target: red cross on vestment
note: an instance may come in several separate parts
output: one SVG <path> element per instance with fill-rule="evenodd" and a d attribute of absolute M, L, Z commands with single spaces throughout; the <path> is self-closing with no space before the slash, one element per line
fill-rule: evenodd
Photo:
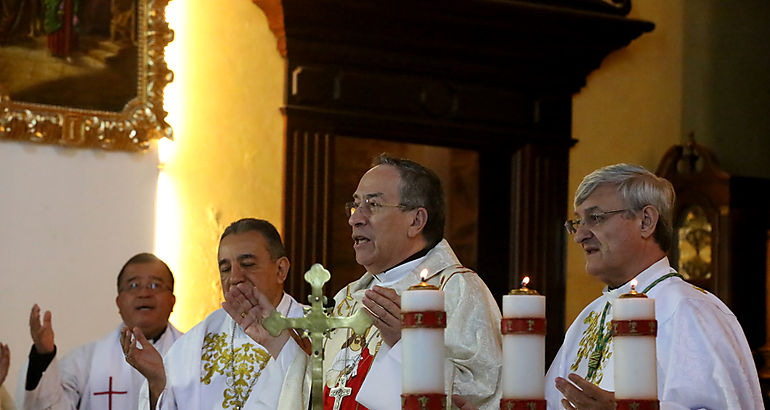
<path fill-rule="evenodd" d="M 115 394 L 127 394 L 127 391 L 113 391 L 112 388 L 112 377 L 109 377 L 109 386 L 108 391 L 100 392 L 95 392 L 94 395 L 103 395 L 107 394 L 108 396 L 109 410 L 112 410 L 112 395 Z"/>

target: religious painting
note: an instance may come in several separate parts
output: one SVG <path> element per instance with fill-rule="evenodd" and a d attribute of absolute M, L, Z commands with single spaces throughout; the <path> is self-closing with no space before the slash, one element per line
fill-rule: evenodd
<path fill-rule="evenodd" d="M 356 263 L 350 235 L 351 229 L 344 211 L 344 204 L 350 200 L 360 178 L 370 167 L 372 159 L 379 154 L 385 152 L 391 155 L 411 159 L 435 171 L 441 179 L 446 198 L 446 218 L 445 235 L 459 259 L 465 266 L 475 270 L 477 266 L 479 175 L 478 152 L 470 150 L 372 139 L 363 139 L 354 137 L 336 136 L 334 140 L 333 183 L 331 196 L 337 203 L 330 204 L 339 212 L 333 212 L 330 221 L 331 233 L 329 266 L 333 266 L 332 277 L 327 287 L 332 295 L 348 283 L 358 279 L 364 272 L 364 268 Z"/>
<path fill-rule="evenodd" d="M 162 108 L 162 90 L 172 77 L 163 59 L 164 49 L 173 36 L 165 20 L 164 10 L 168 0 L 0 0 L 0 139 L 6 139 L 77 146 L 132 150 L 148 148 L 147 140 L 171 135 L 171 129 L 164 121 L 166 114 Z"/>
<path fill-rule="evenodd" d="M 1 0 L 4 8 L 0 17 L 0 82 L 13 100 L 34 103 L 113 112 L 120 112 L 128 101 L 136 97 L 137 77 L 137 0 Z"/>

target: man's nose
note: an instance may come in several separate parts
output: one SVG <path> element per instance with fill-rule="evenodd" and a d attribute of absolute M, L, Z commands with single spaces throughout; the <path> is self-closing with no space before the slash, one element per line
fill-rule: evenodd
<path fill-rule="evenodd" d="M 574 235 L 574 239 L 576 243 L 580 243 L 592 237 L 593 235 L 592 231 L 587 227 L 583 224 L 582 223 L 577 225 L 577 229 Z"/>
<path fill-rule="evenodd" d="M 236 264 L 231 267 L 230 278 L 230 285 L 237 285 L 245 280 L 245 271 L 241 266 Z"/>
<path fill-rule="evenodd" d="M 154 293 L 152 289 L 150 289 L 150 284 L 143 284 L 137 288 L 136 292 L 136 296 L 139 297 L 149 297 L 153 295 Z"/>
<path fill-rule="evenodd" d="M 356 211 L 352 212 L 350 216 L 349 217 L 348 222 L 350 226 L 359 226 L 364 224 L 366 220 L 366 219 L 363 215 L 363 214 L 362 210 L 358 209 Z"/>

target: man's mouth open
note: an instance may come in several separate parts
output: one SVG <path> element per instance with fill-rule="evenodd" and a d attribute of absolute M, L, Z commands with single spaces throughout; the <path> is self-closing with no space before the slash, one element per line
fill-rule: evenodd
<path fill-rule="evenodd" d="M 360 246 L 364 244 L 368 243 L 371 241 L 367 238 L 362 236 L 354 236 L 353 239 L 354 243 L 354 247 Z"/>

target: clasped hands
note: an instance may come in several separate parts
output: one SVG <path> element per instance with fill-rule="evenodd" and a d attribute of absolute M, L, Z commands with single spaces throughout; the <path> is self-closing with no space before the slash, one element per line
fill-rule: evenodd
<path fill-rule="evenodd" d="M 244 283 L 240 283 L 230 287 L 225 293 L 225 300 L 222 304 L 223 308 L 248 336 L 267 349 L 270 355 L 276 358 L 289 338 L 288 330 L 283 330 L 279 336 L 273 337 L 262 325 L 263 320 L 267 318 L 275 309 L 264 294 L 255 287 Z"/>
<path fill-rule="evenodd" d="M 370 289 L 366 290 L 362 302 L 366 308 L 365 311 L 373 320 L 373 324 L 380 332 L 382 339 L 387 345 L 391 347 L 401 339 L 401 311 L 400 296 L 392 289 L 379 286 L 375 286 Z"/>

